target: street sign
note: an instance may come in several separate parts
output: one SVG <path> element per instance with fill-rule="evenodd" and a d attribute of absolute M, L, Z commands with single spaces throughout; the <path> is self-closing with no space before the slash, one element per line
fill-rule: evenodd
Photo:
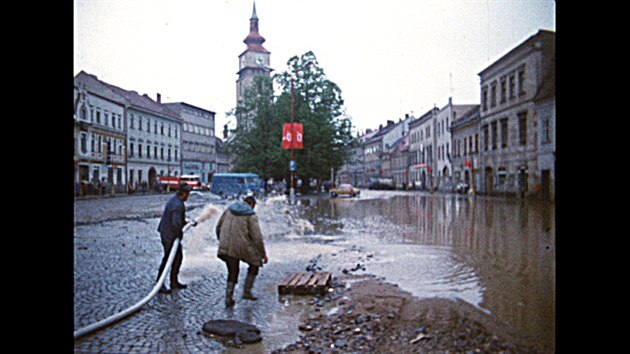
<path fill-rule="evenodd" d="M 290 171 L 292 172 L 297 171 L 297 165 L 296 160 L 290 160 Z"/>

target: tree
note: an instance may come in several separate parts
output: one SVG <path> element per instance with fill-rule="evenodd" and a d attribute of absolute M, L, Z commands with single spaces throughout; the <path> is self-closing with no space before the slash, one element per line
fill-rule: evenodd
<path fill-rule="evenodd" d="M 275 100 L 271 78 L 263 76 L 256 76 L 252 85 L 245 90 L 243 101 L 229 114 L 237 116 L 238 121 L 234 139 L 228 143 L 228 148 L 236 158 L 234 172 L 251 172 L 259 174 L 265 179 L 281 177 L 288 165 L 286 152 L 282 150 L 281 142 L 282 134 L 282 119 L 276 112 Z"/>
<path fill-rule="evenodd" d="M 283 91 L 277 101 L 277 113 L 287 118 L 286 122 L 290 122 L 291 112 L 291 93 L 292 81 L 294 88 L 294 121 L 304 125 L 304 148 L 296 151 L 296 159 L 298 167 L 298 177 L 302 179 L 302 187 L 305 192 L 309 187 L 309 181 L 314 178 L 318 180 L 318 184 L 330 177 L 331 169 L 336 172 L 350 156 L 349 147 L 353 139 L 351 135 L 351 120 L 342 112 L 343 100 L 340 88 L 333 82 L 327 79 L 323 69 L 319 65 L 313 52 L 309 51 L 300 57 L 295 56 L 287 61 L 288 70 L 273 77 L 280 85 Z"/>

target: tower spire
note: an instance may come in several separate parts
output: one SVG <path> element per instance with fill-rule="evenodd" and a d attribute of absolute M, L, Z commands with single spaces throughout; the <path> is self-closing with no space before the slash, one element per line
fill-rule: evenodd
<path fill-rule="evenodd" d="M 253 5 L 252 17 L 250 19 L 250 32 L 248 36 L 244 40 L 248 47 L 248 50 L 259 52 L 268 53 L 268 51 L 261 45 L 265 42 L 265 38 L 260 35 L 259 30 L 259 19 L 257 15 L 256 8 L 255 0 L 254 0 Z"/>
<path fill-rule="evenodd" d="M 255 0 L 253 2 L 253 9 L 252 18 L 250 19 L 254 19 L 258 20 L 258 19 L 256 11 L 256 7 Z"/>

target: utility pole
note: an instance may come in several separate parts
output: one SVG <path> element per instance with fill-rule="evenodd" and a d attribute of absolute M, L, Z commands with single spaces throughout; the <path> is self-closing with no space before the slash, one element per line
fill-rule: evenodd
<path fill-rule="evenodd" d="M 297 168 L 295 160 L 294 153 L 293 144 L 291 144 L 290 176 L 290 201 L 289 199 L 290 204 L 295 204 L 296 199 L 294 181 L 295 183 L 295 172 Z M 294 118 L 294 81 L 292 78 L 291 83 L 291 125 L 293 128 Z M 295 137 L 292 138 L 295 139 Z"/>

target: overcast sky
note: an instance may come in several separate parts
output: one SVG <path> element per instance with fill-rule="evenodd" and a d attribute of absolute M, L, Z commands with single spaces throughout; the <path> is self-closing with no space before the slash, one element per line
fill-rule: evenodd
<path fill-rule="evenodd" d="M 346 111 L 357 129 L 375 128 L 389 120 L 397 120 L 412 112 L 417 118 L 435 105 L 442 108 L 452 95 L 454 104 L 479 104 L 479 72 L 540 29 L 556 30 L 556 1 L 547 0 L 256 0 L 260 34 L 267 39 L 263 46 L 271 52 L 271 67 L 277 72 L 285 71 L 288 59 L 312 50 L 329 79 L 341 88 Z M 217 113 L 215 133 L 219 135 L 228 119 L 225 113 L 235 107 L 238 56 L 247 48 L 243 41 L 248 34 L 253 0 L 74 0 L 74 75 L 83 70 L 108 83 L 155 98 L 157 93 L 162 94 L 162 102 L 186 102 Z M 233 118 L 229 123 L 232 128 L 235 124 Z"/>

